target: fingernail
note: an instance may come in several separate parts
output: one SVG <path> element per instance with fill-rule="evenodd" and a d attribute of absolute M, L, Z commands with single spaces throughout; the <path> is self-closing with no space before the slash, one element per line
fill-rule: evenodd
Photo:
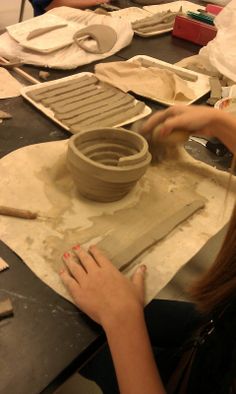
<path fill-rule="evenodd" d="M 65 269 L 61 269 L 59 272 L 59 275 L 62 275 L 65 271 Z"/>
<path fill-rule="evenodd" d="M 80 249 L 80 245 L 79 244 L 73 247 L 71 248 L 74 250 L 79 250 Z"/>
<path fill-rule="evenodd" d="M 66 259 L 70 257 L 70 253 L 69 252 L 65 252 L 63 255 L 64 258 Z"/>
<path fill-rule="evenodd" d="M 146 265 L 142 265 L 140 266 L 139 266 L 138 270 L 143 273 L 145 272 L 147 268 Z"/>

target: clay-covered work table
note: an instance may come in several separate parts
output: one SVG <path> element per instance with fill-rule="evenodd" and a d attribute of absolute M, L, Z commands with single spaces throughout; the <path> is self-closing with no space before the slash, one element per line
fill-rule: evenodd
<path fill-rule="evenodd" d="M 73 305 L 63 299 L 40 281 L 34 275 L 20 260 L 17 256 L 2 243 L 0 243 L 0 255 L 10 264 L 10 269 L 0 274 L 0 296 L 7 296 L 11 298 L 14 308 L 14 317 L 0 322 L 0 369 L 1 373 L 0 394 L 23 394 L 50 393 L 65 377 L 79 366 L 84 358 L 93 352 L 100 342 L 104 340 L 101 330 L 81 314 L 77 310 Z M 13 118 L 0 125 L 0 157 L 25 145 L 48 141 L 59 140 L 68 138 L 69 134 L 37 111 L 20 97 L 12 99 L 1 101 L 1 109 L 13 114 Z M 116 61 L 128 58 L 141 53 L 173 63 L 183 58 L 197 53 L 199 48 L 196 46 L 178 39 L 174 39 L 168 34 L 157 38 L 145 39 L 135 36 L 131 46 L 105 61 Z M 202 159 L 215 165 L 217 160 L 219 165 L 227 168 L 227 162 L 223 159 L 219 160 L 197 144 L 193 142 L 188 145 L 198 159 Z M 69 75 L 74 72 L 52 71 L 51 78 L 57 78 Z M 39 71 L 36 67 L 25 67 L 33 76 L 37 76 Z M 79 71 L 93 71 L 93 65 L 80 67 Z M 161 109 L 161 105 L 146 102 L 156 109 Z"/>

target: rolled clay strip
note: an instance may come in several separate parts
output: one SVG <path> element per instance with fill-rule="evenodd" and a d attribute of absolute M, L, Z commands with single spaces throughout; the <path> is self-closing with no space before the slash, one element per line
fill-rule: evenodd
<path fill-rule="evenodd" d="M 95 25 L 90 25 L 76 32 L 73 38 L 76 44 L 81 48 L 87 52 L 91 53 L 95 53 L 102 54 L 109 51 L 113 48 L 117 41 L 117 33 L 112 27 L 105 25 L 93 24 Z M 79 40 L 79 38 L 83 38 L 86 36 L 93 38 L 97 44 L 97 48 L 91 47 L 87 45 L 85 40 Z"/>
<path fill-rule="evenodd" d="M 125 105 L 125 108 L 132 103 L 134 103 L 134 99 L 127 96 L 127 97 L 124 96 L 119 99 L 118 95 L 114 97 L 115 101 L 113 100 L 109 100 L 109 102 L 107 101 L 106 105 L 102 107 L 102 112 L 100 106 L 93 109 L 91 105 L 89 109 L 88 109 L 71 120 L 74 122 L 68 124 L 81 123 L 82 123 L 88 119 L 93 119 L 95 116 L 103 114 L 109 113 L 112 110 L 116 108 L 124 107 Z M 79 113 L 79 109 L 78 112 L 76 113 Z M 64 121 L 64 119 L 61 120 Z"/>
<path fill-rule="evenodd" d="M 61 96 L 62 94 L 71 92 L 81 88 L 87 86 L 95 84 L 97 80 L 95 77 L 92 77 L 88 79 L 83 81 L 78 81 L 65 87 L 55 89 L 55 90 L 44 94 L 40 100 L 41 101 L 45 104 L 50 104 L 51 102 L 51 100 L 57 100 L 56 96 Z"/>
<path fill-rule="evenodd" d="M 51 107 L 56 112 L 62 114 L 72 111 L 78 107 L 78 103 L 82 102 L 81 101 L 96 95 L 98 95 L 105 92 L 105 90 L 103 89 L 99 89 L 94 86 L 91 86 L 94 88 L 89 91 L 88 92 L 81 95 L 72 96 L 72 97 L 65 100 L 59 101 L 55 103 L 50 105 L 50 109 Z"/>
<path fill-rule="evenodd" d="M 39 28 L 34 30 L 29 33 L 26 39 L 29 40 L 35 38 L 39 36 L 60 28 L 68 26 L 67 25 L 67 23 L 63 23 L 65 24 L 60 24 L 53 26 L 46 27 L 42 28 Z"/>
<path fill-rule="evenodd" d="M 84 120 L 80 120 L 75 123 L 77 123 L 81 124 L 83 127 L 83 125 L 87 126 L 105 119 L 123 112 L 133 108 L 134 107 L 134 103 L 125 104 L 123 105 L 119 105 L 111 103 L 108 110 L 103 110 L 101 114 L 101 112 L 94 114 L 91 111 L 91 116 Z"/>
<path fill-rule="evenodd" d="M 64 105 L 65 100 L 69 99 L 72 100 L 75 98 L 81 97 L 85 95 L 85 96 L 88 95 L 89 96 L 92 91 L 96 90 L 95 84 L 94 83 L 87 85 L 89 82 L 85 81 L 87 82 L 82 82 L 82 84 L 86 84 L 85 88 L 86 87 L 91 88 L 89 89 L 83 93 L 83 92 L 80 91 L 83 89 L 82 85 L 78 85 L 70 88 L 70 90 L 64 93 L 63 92 L 59 92 L 57 91 L 55 95 L 48 98 L 45 98 L 41 100 L 44 105 L 46 106 L 50 106 L 54 104 L 58 105 Z M 81 92 L 81 96 L 80 95 Z"/>
<path fill-rule="evenodd" d="M 81 108 L 91 104 L 94 103 L 96 103 L 98 98 L 97 98 L 96 94 L 95 96 L 92 96 L 92 97 L 85 100 L 81 101 Z M 113 91 L 105 91 L 105 92 L 99 95 L 99 100 L 103 100 L 108 98 L 110 99 L 117 94 Z M 73 118 L 66 120 L 62 123 L 64 123 L 69 125 L 77 123 L 77 120 L 75 115 Z"/>
<path fill-rule="evenodd" d="M 67 162 L 68 166 L 78 190 L 83 196 L 93 200 L 102 202 L 115 201 L 127 194 L 145 172 L 150 162 L 151 158 L 146 140 L 136 133 L 124 129 L 102 128 L 80 133 L 70 138 L 68 146 Z M 126 165 L 119 167 L 119 160 L 123 157 L 131 157 Z"/>
<path fill-rule="evenodd" d="M 177 70 L 167 65 L 158 64 L 153 61 L 143 58 L 142 59 L 141 57 L 137 59 L 141 66 L 146 67 L 157 67 L 155 68 L 165 69 L 170 71 L 177 75 L 181 78 L 189 81 L 194 82 L 198 80 L 198 75 L 194 75 L 183 70 Z"/>
<path fill-rule="evenodd" d="M 120 111 L 114 115 L 114 114 L 109 113 L 109 117 L 108 115 L 104 120 L 104 118 L 99 120 L 92 120 L 89 126 L 90 128 L 95 126 L 98 127 L 111 127 L 124 122 L 128 119 L 132 118 L 142 113 L 146 105 L 142 102 L 138 102 L 137 104 L 130 109 L 124 111 Z M 77 133 L 87 128 L 89 128 L 85 126 L 80 124 L 76 124 L 72 126 L 71 125 L 70 129 L 73 133 Z"/>
<path fill-rule="evenodd" d="M 90 112 L 100 108 L 106 106 L 110 104 L 110 96 L 106 99 L 101 100 L 99 99 L 100 95 L 96 96 L 97 100 L 91 104 L 81 107 L 80 102 L 80 101 L 76 103 L 76 107 L 74 109 L 67 112 L 63 114 L 56 114 L 57 119 L 67 119 L 74 118 L 88 112 Z M 125 97 L 125 95 L 121 93 L 117 93 L 115 97 L 117 101 L 121 98 Z"/>
<path fill-rule="evenodd" d="M 47 93 L 63 87 L 69 86 L 72 84 L 74 84 L 77 79 L 75 80 L 73 79 L 69 81 L 60 82 L 53 84 L 49 85 L 47 84 L 45 88 L 45 83 L 43 83 L 44 86 L 40 88 L 35 89 L 32 91 L 27 92 L 27 95 L 31 98 L 36 101 L 40 101 L 43 97 L 43 95 Z M 92 78 L 87 75 L 84 76 L 80 77 L 79 78 L 80 82 L 88 80 L 88 78 Z"/>

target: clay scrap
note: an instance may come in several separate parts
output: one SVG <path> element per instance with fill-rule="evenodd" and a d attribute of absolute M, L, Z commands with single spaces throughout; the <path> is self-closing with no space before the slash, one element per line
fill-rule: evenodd
<path fill-rule="evenodd" d="M 117 88 L 101 82 L 94 75 L 85 75 L 74 79 L 56 83 L 46 87 L 41 87 L 27 92 L 27 96 L 34 101 L 43 105 L 53 111 L 55 118 L 68 127 L 71 132 L 76 133 L 92 127 L 97 127 L 114 126 L 126 121 L 143 112 L 145 105 L 143 102 L 135 100 L 133 96 L 122 92 Z"/>
<path fill-rule="evenodd" d="M 144 174 L 151 160 L 151 156 L 148 150 L 148 145 L 145 139 L 139 134 L 120 128 L 101 128 L 82 132 L 70 138 L 68 146 L 67 160 L 67 164 L 79 192 L 85 197 L 92 200 L 103 202 L 108 202 L 120 200 L 123 197 L 134 187 L 137 182 Z"/>
<path fill-rule="evenodd" d="M 0 300 L 0 319 L 8 317 L 13 316 L 13 307 L 10 299 L 8 298 L 7 298 L 3 300 Z"/>
<path fill-rule="evenodd" d="M 180 14 L 182 13 L 182 8 L 181 6 L 178 12 L 172 12 L 171 10 L 163 11 L 136 21 L 132 23 L 132 27 L 136 34 L 140 34 L 142 35 L 149 34 L 161 31 L 163 30 L 172 29 L 175 21 L 175 17 Z"/>

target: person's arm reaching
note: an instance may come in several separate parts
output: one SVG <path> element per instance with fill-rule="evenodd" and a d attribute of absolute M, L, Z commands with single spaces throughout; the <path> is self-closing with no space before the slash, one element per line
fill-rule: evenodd
<path fill-rule="evenodd" d="M 54 8 L 64 6 L 81 9 L 85 9 L 89 7 L 95 6 L 103 3 L 107 3 L 110 1 L 108 0 L 52 0 L 50 4 L 44 9 L 47 11 L 48 11 Z"/>
<path fill-rule="evenodd" d="M 163 111 L 158 111 L 147 120 L 143 125 L 141 132 L 144 135 L 152 132 L 156 125 L 160 125 L 158 135 L 163 138 L 176 130 L 189 131 L 189 134 L 194 134 L 217 138 L 227 146 L 232 153 L 236 154 L 236 116 L 230 114 L 223 111 L 201 106 L 175 106 Z"/>
<path fill-rule="evenodd" d="M 64 254 L 64 259 L 67 269 L 62 271 L 60 275 L 63 281 L 79 308 L 87 314 L 104 328 L 107 337 L 115 368 L 120 391 L 121 394 L 164 394 L 165 390 L 161 381 L 154 359 L 145 323 L 143 310 L 144 300 L 144 284 L 145 266 L 140 266 L 135 273 L 131 280 L 124 277 L 96 247 L 91 247 L 88 254 L 83 248 L 78 247 L 73 249 L 77 257 L 77 262 L 74 255 L 70 253 Z"/>

